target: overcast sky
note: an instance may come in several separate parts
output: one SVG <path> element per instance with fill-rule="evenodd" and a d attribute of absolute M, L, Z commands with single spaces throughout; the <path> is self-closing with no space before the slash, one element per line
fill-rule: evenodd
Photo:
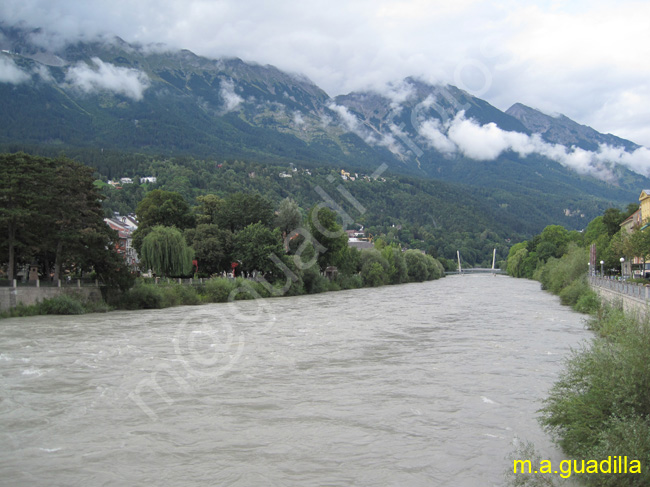
<path fill-rule="evenodd" d="M 305 74 L 331 96 L 382 85 L 412 75 L 434 82 L 452 83 L 504 110 L 517 101 L 549 113 L 562 113 L 577 121 L 650 147 L 650 2 L 619 0 L 534 1 L 434 0 L 319 0 L 313 1 L 261 0 L 1 0 L 0 19 L 10 23 L 24 21 L 27 25 L 48 29 L 67 39 L 114 33 L 129 42 L 151 43 L 160 42 L 210 57 L 234 56 L 263 64 L 272 64 L 284 70 Z"/>

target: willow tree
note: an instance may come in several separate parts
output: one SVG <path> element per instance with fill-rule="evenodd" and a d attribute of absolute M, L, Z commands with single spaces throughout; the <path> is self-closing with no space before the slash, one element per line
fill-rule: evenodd
<path fill-rule="evenodd" d="M 150 232 L 143 240 L 141 252 L 141 260 L 145 268 L 150 269 L 156 274 L 160 276 L 178 276 L 187 275 L 192 272 L 192 262 L 194 255 L 193 249 L 187 245 L 181 231 L 174 227 L 167 227 L 159 225 L 152 228 Z"/>

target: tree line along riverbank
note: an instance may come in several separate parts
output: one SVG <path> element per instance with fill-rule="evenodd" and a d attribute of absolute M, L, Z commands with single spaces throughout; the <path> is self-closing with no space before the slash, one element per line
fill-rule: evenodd
<path fill-rule="evenodd" d="M 140 309 L 303 294 L 431 280 L 445 276 L 443 263 L 419 249 L 403 250 L 400 244 L 387 238 L 373 238 L 372 248 L 360 250 L 350 246 L 342 224 L 352 224 L 345 212 L 321 203 L 306 211 L 290 198 L 283 199 L 276 208 L 260 194 L 237 192 L 222 198 L 213 194 L 197 197 L 197 206 L 191 207 L 179 193 L 157 189 L 148 192 L 137 205 L 139 224 L 133 235 L 133 246 L 141 258 L 141 267 L 163 277 L 213 277 L 200 286 L 153 285 L 134 277 L 133 271 L 120 255 L 116 245 L 119 236 L 105 224 L 101 204 L 103 196 L 93 178 L 92 170 L 66 158 L 51 159 L 18 153 L 1 155 L 0 199 L 9 203 L 0 208 L 0 222 L 10 229 L 4 247 L 8 280 L 14 280 L 16 265 L 37 267 L 41 275 L 51 276 L 55 281 L 63 275 L 88 276 L 103 283 L 104 303 L 85 302 L 72 296 L 58 296 L 30 306 L 18 305 L 0 316 L 19 316 L 39 314 L 74 314 L 110 309 Z M 255 276 L 251 279 L 215 278 L 234 269 L 238 275 Z"/>
<path fill-rule="evenodd" d="M 63 295 L 44 300 L 34 305 L 19 305 L 0 314 L 0 318 L 31 316 L 43 314 L 78 314 L 116 310 L 157 309 L 178 306 L 228 302 L 229 301 L 290 296 L 408 283 L 439 279 L 445 275 L 443 266 L 431 257 L 414 250 L 404 252 L 388 245 L 381 250 L 376 249 L 360 251 L 359 262 L 353 274 L 341 273 L 328 277 L 322 274 L 315 264 L 301 271 L 290 271 L 283 281 L 277 279 L 272 283 L 264 279 L 254 279 L 219 277 L 204 280 L 199 284 L 181 284 L 171 279 L 162 279 L 157 283 L 152 279 L 137 279 L 133 286 L 125 290 L 114 288 L 103 288 L 103 301 L 85 300 L 73 295 Z"/>
<path fill-rule="evenodd" d="M 559 377 L 548 393 L 539 412 L 539 422 L 565 454 L 572 459 L 587 462 L 591 460 L 601 461 L 619 456 L 640 461 L 641 473 L 607 473 L 590 471 L 573 475 L 572 479 L 590 486 L 650 486 L 650 361 L 650 324 L 646 318 L 623 312 L 621 307 L 603 304 L 587 281 L 589 254 L 579 240 L 564 239 L 563 253 L 559 256 L 549 255 L 545 261 L 538 257 L 551 236 L 569 236 L 558 228 L 547 229 L 536 237 L 534 245 L 524 242 L 517 250 L 514 246 L 507 264 L 508 272 L 539 280 L 542 288 L 559 296 L 562 303 L 589 315 L 585 325 L 594 332 L 594 338 L 569 356 Z M 511 486 L 561 486 L 564 479 L 555 474 L 513 474 L 511 469 L 508 476 Z M 518 456 L 527 455 L 534 462 L 535 453 L 529 444 Z M 534 266 L 525 261 L 531 253 L 537 253 Z M 609 238 L 619 242 L 626 236 L 614 233 Z M 616 244 L 607 246 L 603 253 L 612 251 Z M 522 268 L 526 267 L 533 268 L 532 274 Z M 595 224 L 602 224 L 602 217 Z"/>

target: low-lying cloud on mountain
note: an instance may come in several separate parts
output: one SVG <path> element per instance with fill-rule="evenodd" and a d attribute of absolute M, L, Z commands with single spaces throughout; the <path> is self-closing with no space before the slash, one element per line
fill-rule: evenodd
<path fill-rule="evenodd" d="M 424 151 L 433 149 L 449 159 L 463 157 L 477 161 L 493 161 L 507 153 L 512 153 L 523 158 L 533 155 L 544 157 L 559 163 L 583 175 L 590 175 L 606 181 L 616 181 L 615 165 L 619 164 L 646 177 L 650 175 L 650 150 L 644 147 L 637 148 L 633 151 L 624 147 L 600 142 L 597 150 L 590 150 L 574 145 L 549 142 L 539 133 L 528 134 L 512 130 L 505 130 L 493 122 L 481 124 L 465 112 L 472 106 L 469 102 L 462 103 L 452 95 L 447 88 L 438 87 L 424 97 L 422 91 L 432 88 L 422 81 L 407 79 L 399 82 L 391 83 L 376 91 L 354 94 L 353 101 L 344 96 L 340 103 L 349 103 L 358 111 L 367 106 L 375 107 L 375 113 L 364 113 L 360 119 L 346 106 L 333 103 L 329 107 L 339 115 L 342 126 L 362 138 L 366 143 L 388 147 L 394 154 L 402 156 L 413 155 L 420 157 Z M 409 134 L 404 121 L 397 123 L 407 109 L 410 110 L 410 124 L 415 131 Z M 378 116 L 377 107 L 388 111 L 379 128 L 371 119 Z M 543 117 L 552 118 L 539 113 Z"/>
<path fill-rule="evenodd" d="M 448 156 L 459 154 L 478 161 L 494 160 L 506 152 L 511 151 L 522 157 L 535 154 L 551 159 L 572 169 L 581 174 L 588 174 L 603 180 L 614 180 L 612 165 L 620 164 L 635 172 L 646 176 L 650 175 L 650 150 L 642 147 L 630 153 L 621 147 L 612 147 L 602 143 L 597 151 L 588 151 L 575 146 L 568 148 L 562 145 L 545 142 L 539 134 L 531 135 L 503 130 L 493 123 L 481 125 L 471 119 L 466 118 L 463 110 L 450 121 L 443 123 L 436 119 L 425 120 L 419 127 L 419 132 L 429 146 Z"/>
<path fill-rule="evenodd" d="M 0 59 L 0 83 L 18 84 L 30 80 L 31 76 L 26 72 L 21 69 L 9 58 L 2 56 Z"/>
<path fill-rule="evenodd" d="M 616 180 L 615 166 L 619 164 L 641 175 L 650 176 L 650 150 L 613 136 L 600 134 L 565 118 L 564 124 L 574 124 L 578 132 L 590 131 L 598 136 L 587 145 L 567 143 L 573 128 L 562 127 L 568 139 L 551 139 L 517 119 L 517 114 L 504 113 L 464 91 L 452 86 L 432 85 L 421 79 L 411 78 L 387 84 L 375 90 L 329 98 L 320 88 L 302 77 L 281 72 L 274 67 L 249 64 L 236 60 L 228 67 L 221 61 L 201 59 L 186 51 L 181 55 L 169 53 L 171 63 L 180 62 L 180 66 L 158 72 L 147 68 L 148 62 L 133 62 L 113 54 L 103 60 L 94 54 L 69 62 L 62 59 L 63 52 L 31 51 L 24 56 L 7 51 L 0 55 L 0 82 L 14 85 L 50 83 L 61 89 L 88 95 L 106 92 L 125 97 L 135 103 L 142 102 L 149 89 L 160 90 L 160 77 L 182 72 L 184 59 L 198 70 L 189 75 L 201 79 L 201 73 L 209 73 L 203 94 L 194 97 L 195 88 L 185 92 L 184 103 L 196 103 L 205 112 L 212 112 L 219 116 L 240 111 L 248 121 L 256 124 L 256 115 L 274 121 L 281 130 L 296 133 L 313 129 L 354 133 L 367 145 L 387 149 L 402 162 L 419 159 L 426 152 L 430 164 L 441 158 L 448 160 L 459 158 L 477 161 L 492 161 L 509 154 L 521 158 L 537 155 L 552 160 L 579 173 L 612 182 Z M 146 57 L 149 50 L 136 48 L 117 39 L 102 44 L 107 48 Z M 536 119 L 537 126 L 553 124 L 546 115 L 520 105 L 520 120 L 530 116 Z M 53 77 L 52 67 L 63 70 L 64 76 Z M 120 67 L 107 60 L 122 59 Z M 185 73 L 177 81 L 186 84 Z M 481 123 L 472 115 L 478 113 Z"/>
<path fill-rule="evenodd" d="M 245 100 L 235 92 L 235 88 L 234 81 L 229 79 L 223 79 L 220 83 L 220 94 L 224 101 L 223 112 L 226 113 L 236 110 L 239 105 Z"/>
<path fill-rule="evenodd" d="M 151 83 L 147 74 L 137 69 L 121 67 L 103 61 L 97 57 L 93 57 L 90 64 L 80 62 L 68 69 L 65 78 L 65 85 L 86 94 L 92 94 L 106 91 L 125 96 L 135 101 L 142 100 L 145 91 L 150 87 Z M 0 82 L 18 84 L 30 82 L 33 76 L 45 82 L 56 82 L 44 66 L 38 64 L 31 72 L 20 68 L 12 59 L 3 55 L 0 59 Z"/>
<path fill-rule="evenodd" d="M 69 84 L 85 93 L 95 93 L 103 90 L 123 95 L 136 101 L 142 100 L 144 92 L 150 85 L 149 77 L 141 71 L 130 68 L 119 67 L 112 64 L 104 62 L 95 56 L 92 60 L 93 65 L 89 65 L 84 63 L 79 63 L 69 69 L 66 75 L 66 80 Z"/>
<path fill-rule="evenodd" d="M 649 30 L 650 3 L 637 0 L 606 1 L 602 0 L 495 2 L 487 0 L 399 0 L 316 0 L 308 2 L 250 0 L 246 1 L 164 0 L 117 1 L 75 0 L 3 0 L 0 4 L 0 18 L 6 22 L 40 29 L 31 36 L 33 42 L 50 49 L 63 46 L 67 41 L 93 41 L 104 35 L 118 35 L 129 43 L 152 44 L 162 43 L 209 57 L 239 57 L 245 60 L 272 64 L 284 70 L 304 73 L 333 96 L 373 88 L 396 78 L 417 75 L 431 82 L 450 83 L 486 100 L 502 110 L 519 101 L 547 112 L 560 112 L 604 132 L 614 133 L 650 147 L 650 97 Z"/>

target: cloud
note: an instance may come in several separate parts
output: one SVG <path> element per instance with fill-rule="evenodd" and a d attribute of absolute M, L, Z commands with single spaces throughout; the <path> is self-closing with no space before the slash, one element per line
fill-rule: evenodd
<path fill-rule="evenodd" d="M 650 3 L 637 0 L 606 1 L 602 0 L 495 2 L 484 0 L 356 0 L 315 0 L 308 2 L 251 0 L 244 2 L 232 0 L 152 0 L 103 2 L 98 0 L 3 0 L 0 4 L 0 18 L 7 23 L 25 22 L 27 26 L 40 27 L 57 34 L 36 36 L 50 47 L 54 40 L 91 40 L 101 35 L 117 35 L 129 42 L 165 43 L 174 48 L 185 48 L 207 57 L 237 57 L 305 74 L 332 96 L 379 86 L 409 76 L 418 76 L 430 82 L 449 83 L 483 98 L 503 111 L 517 101 L 549 112 L 561 112 L 602 132 L 610 132 L 650 147 L 650 132 L 646 104 L 630 102 L 636 97 L 649 98 L 650 48 L 647 20 L 650 16 Z"/>
<path fill-rule="evenodd" d="M 236 110 L 243 101 L 244 101 L 242 97 L 235 93 L 235 88 L 234 81 L 230 79 L 222 79 L 220 82 L 220 94 L 224 101 L 223 111 L 226 113 Z"/>
<path fill-rule="evenodd" d="M 454 154 L 457 150 L 456 144 L 449 139 L 442 131 L 443 129 L 439 120 L 435 119 L 427 120 L 420 124 L 419 128 L 419 132 L 429 144 L 432 147 L 436 150 L 446 155 Z"/>
<path fill-rule="evenodd" d="M 397 83 L 389 83 L 385 90 L 381 93 L 391 100 L 391 109 L 399 111 L 403 103 L 407 101 L 417 94 L 412 84 L 405 80 L 403 80 Z"/>
<path fill-rule="evenodd" d="M 299 126 L 301 126 L 305 124 L 305 122 L 300 112 L 298 111 L 294 111 L 293 116 L 293 121 L 294 125 Z"/>
<path fill-rule="evenodd" d="M 19 84 L 27 81 L 31 79 L 31 76 L 26 72 L 19 68 L 8 56 L 0 55 L 0 83 Z"/>
<path fill-rule="evenodd" d="M 34 73 L 42 79 L 43 81 L 48 82 L 54 83 L 55 81 L 54 77 L 53 77 L 48 68 L 44 65 L 37 65 L 34 70 Z"/>
<path fill-rule="evenodd" d="M 328 104 L 328 108 L 337 114 L 344 130 L 354 133 L 366 142 L 367 144 L 384 147 L 396 155 L 400 156 L 404 155 L 404 146 L 417 150 L 419 149 L 414 144 L 409 144 L 410 140 L 405 132 L 399 127 L 393 123 L 389 124 L 389 128 L 390 132 L 381 133 L 373 128 L 365 124 L 344 106 L 333 103 Z M 400 139 L 404 145 L 403 145 L 396 139 Z"/>
<path fill-rule="evenodd" d="M 379 141 L 370 131 L 353 113 L 349 111 L 347 107 L 331 102 L 328 106 L 328 108 L 336 113 L 342 123 L 344 129 L 357 135 L 367 143 L 371 144 L 375 144 Z"/>
<path fill-rule="evenodd" d="M 332 102 L 328 106 L 329 109 L 337 113 L 344 125 L 347 130 L 361 136 L 361 123 L 357 117 L 349 111 L 347 107 L 340 105 L 338 105 Z"/>
<path fill-rule="evenodd" d="M 621 147 L 614 147 L 602 144 L 597 151 L 589 151 L 576 147 L 568 148 L 562 145 L 545 142 L 538 133 L 531 135 L 503 130 L 493 123 L 481 125 L 474 120 L 466 118 L 462 110 L 451 120 L 444 124 L 436 119 L 429 119 L 420 124 L 419 134 L 429 146 L 448 156 L 460 155 L 479 161 L 495 160 L 506 152 L 513 152 L 522 157 L 536 154 L 557 162 L 579 173 L 593 176 L 603 180 L 611 180 L 615 179 L 612 169 L 615 164 L 619 164 L 633 171 L 646 176 L 650 176 L 650 150 L 642 147 L 632 152 L 627 152 Z"/>
<path fill-rule="evenodd" d="M 145 90 L 150 86 L 150 81 L 147 75 L 140 71 L 130 68 L 119 67 L 105 62 L 98 58 L 92 58 L 92 66 L 81 62 L 75 66 L 71 67 L 66 75 L 66 81 L 72 86 L 86 93 L 94 93 L 104 91 L 108 91 L 123 95 L 136 101 L 142 100 Z"/>
<path fill-rule="evenodd" d="M 504 131 L 494 123 L 480 125 L 472 120 L 465 119 L 463 110 L 453 120 L 447 134 L 449 140 L 455 144 L 463 155 L 476 160 L 493 160 L 506 150 L 516 151 L 520 156 L 526 156 L 535 150 L 532 141 L 527 135 L 515 132 Z"/>

